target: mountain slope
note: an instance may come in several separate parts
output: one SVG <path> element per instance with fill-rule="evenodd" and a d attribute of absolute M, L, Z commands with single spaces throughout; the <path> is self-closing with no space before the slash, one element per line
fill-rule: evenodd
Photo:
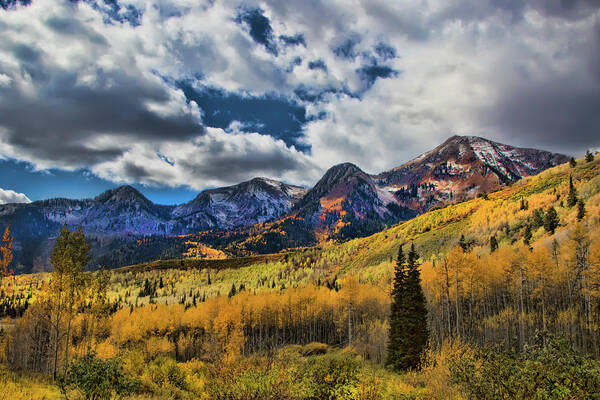
<path fill-rule="evenodd" d="M 369 175 L 352 163 L 343 163 L 330 168 L 319 181 L 294 208 L 292 212 L 278 223 L 252 233 L 258 238 L 242 240 L 242 247 L 250 253 L 265 251 L 271 252 L 298 245 L 311 245 L 331 239 L 344 240 L 370 235 L 396 223 L 410 219 L 430 209 L 474 198 L 480 193 L 494 191 L 506 185 L 568 161 L 569 157 L 540 150 L 517 148 L 474 136 L 453 136 L 441 145 L 409 162 L 391 170 L 377 175 Z M 303 240 L 290 241 L 290 246 L 285 246 L 285 238 L 293 236 Z M 268 241 L 263 236 L 268 233 L 270 242 L 276 241 L 277 247 L 267 243 L 263 246 L 257 245 Z"/>
<path fill-rule="evenodd" d="M 211 229 L 220 229 L 227 230 L 259 223 L 278 218 L 290 211 L 294 204 L 299 201 L 306 192 L 307 189 L 264 178 L 256 178 L 233 186 L 214 189 L 205 190 L 190 202 L 176 207 L 172 212 L 172 216 L 177 222 L 176 230 L 183 233 Z"/>
<path fill-rule="evenodd" d="M 541 150 L 518 148 L 502 144 L 476 136 L 453 136 L 441 145 L 401 166 L 375 176 L 377 183 L 388 191 L 393 193 L 395 198 L 403 205 L 422 212 L 432 207 L 472 198 L 484 191 L 490 191 L 528 176 L 535 175 L 548 168 L 567 162 L 570 157 Z"/>
<path fill-rule="evenodd" d="M 124 186 L 109 190 L 92 199 L 75 200 L 59 198 L 40 201 L 27 204 L 14 204 L 0 205 L 0 227 L 10 223 L 15 242 L 16 261 L 25 265 L 25 270 L 31 270 L 35 257 L 48 258 L 53 239 L 64 224 L 72 229 L 81 228 L 92 241 L 95 255 L 99 256 L 109 251 L 120 251 L 118 247 L 127 245 L 127 241 L 150 235 L 179 235 L 206 229 L 228 230 L 279 218 L 290 210 L 306 191 L 302 188 L 263 178 L 257 178 L 238 185 L 204 191 L 189 203 L 177 206 L 167 206 L 154 204 L 132 186 Z"/>
<path fill-rule="evenodd" d="M 391 224 L 414 217 L 417 213 L 399 206 L 393 195 L 379 187 L 371 176 L 367 174 L 355 165 L 350 163 L 343 163 L 330 168 L 325 174 L 297 205 L 294 209 L 294 215 L 303 219 L 308 227 L 312 228 L 324 239 L 335 237 L 341 239 L 367 235 L 384 229 L 386 224 Z"/>

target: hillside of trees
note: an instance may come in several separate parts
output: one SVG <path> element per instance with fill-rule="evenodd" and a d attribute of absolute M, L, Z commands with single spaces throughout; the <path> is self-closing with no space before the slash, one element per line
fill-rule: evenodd
<path fill-rule="evenodd" d="M 600 161 L 591 156 L 552 169 L 476 199 L 432 211 L 368 237 L 259 258 L 195 262 L 171 260 L 108 271 L 84 272 L 90 252 L 82 232 L 63 231 L 52 255 L 53 272 L 15 276 L 10 273 L 10 232 L 7 228 L 2 243 L 0 298 L 1 333 L 0 340 L 0 380 L 20 398 L 79 396 L 85 399 L 90 376 L 102 377 L 107 388 L 98 398 L 121 395 L 137 398 L 270 399 L 530 399 L 597 399 L 600 380 Z"/>

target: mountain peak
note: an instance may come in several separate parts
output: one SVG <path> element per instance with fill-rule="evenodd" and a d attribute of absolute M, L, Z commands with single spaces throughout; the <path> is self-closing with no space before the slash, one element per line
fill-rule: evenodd
<path fill-rule="evenodd" d="M 362 170 L 356 165 L 350 162 L 345 162 L 343 163 L 337 164 L 331 167 L 330 167 L 328 171 L 346 170 L 350 170 L 362 172 Z"/>
<path fill-rule="evenodd" d="M 354 164 L 349 162 L 345 162 L 333 166 L 328 169 L 320 181 L 330 181 L 333 179 L 337 180 L 346 177 L 357 175 L 366 175 L 366 173 Z M 318 182 L 316 186 L 319 186 Z"/>
<path fill-rule="evenodd" d="M 548 168 L 568 161 L 568 157 L 563 155 L 541 150 L 514 147 L 477 136 L 464 136 L 454 135 L 431 151 L 426 152 L 405 164 L 377 176 L 378 182 L 384 186 L 403 204 L 423 212 L 437 204 L 444 204 L 458 200 L 472 198 L 482 191 L 491 191 L 501 186 L 538 173 Z"/>
<path fill-rule="evenodd" d="M 131 203 L 135 202 L 150 203 L 150 202 L 143 194 L 133 187 L 129 185 L 125 185 L 108 190 L 98 196 L 94 200 L 101 203 L 112 202 L 126 202 Z"/>

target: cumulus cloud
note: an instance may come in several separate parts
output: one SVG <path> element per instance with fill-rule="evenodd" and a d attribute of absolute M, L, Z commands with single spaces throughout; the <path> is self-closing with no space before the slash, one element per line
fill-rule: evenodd
<path fill-rule="evenodd" d="M 575 153 L 600 145 L 600 14 L 597 0 L 538 0 L 528 1 L 468 0 L 454 1 L 317 0 L 309 2 L 210 0 L 122 0 L 118 2 L 34 0 L 31 5 L 0 12 L 0 110 L 0 156 L 28 161 L 38 169 L 53 168 L 72 169 L 85 168 L 111 181 L 157 185 L 186 185 L 195 189 L 234 183 L 259 174 L 311 185 L 330 165 L 351 160 L 372 173 L 391 168 L 439 144 L 452 134 L 475 134 L 514 144 Z M 218 96 L 185 88 L 211 88 Z"/>
<path fill-rule="evenodd" d="M 284 181 L 310 185 L 318 177 L 320 170 L 312 158 L 296 150 L 293 146 L 289 147 L 281 140 L 277 140 L 269 136 L 238 131 L 238 124 L 233 124 L 226 134 L 222 129 L 206 128 L 206 134 L 198 137 L 184 146 L 176 142 L 163 142 L 154 147 L 131 143 L 127 151 L 116 160 L 95 165 L 91 170 L 101 178 L 123 183 L 132 183 L 137 182 L 149 185 L 187 185 L 194 189 L 200 189 L 239 182 L 254 176 L 276 176 Z"/>
<path fill-rule="evenodd" d="M 30 203 L 31 201 L 25 194 L 16 192 L 11 190 L 5 190 L 0 187 L 0 204 L 19 203 Z"/>

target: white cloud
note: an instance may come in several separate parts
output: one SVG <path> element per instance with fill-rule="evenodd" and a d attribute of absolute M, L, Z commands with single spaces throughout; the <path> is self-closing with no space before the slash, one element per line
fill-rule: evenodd
<path fill-rule="evenodd" d="M 600 90 L 600 12 L 585 4 L 563 9 L 558 2 L 498 2 L 493 0 L 431 1 L 338 0 L 285 2 L 280 0 L 244 1 L 245 6 L 259 6 L 270 20 L 274 36 L 303 34 L 307 46 L 280 46 L 277 57 L 258 44 L 234 20 L 241 1 L 151 0 L 121 0 L 142 10 L 141 26 L 105 22 L 106 16 L 83 2 L 35 0 L 31 6 L 0 14 L 3 39 L 0 45 L 0 108 L 14 107 L 12 118 L 0 116 L 0 156 L 29 161 L 39 169 L 88 167 L 98 176 L 118 182 L 137 182 L 160 185 L 188 185 L 195 189 L 236 182 L 258 174 L 311 185 L 325 169 L 338 162 L 352 161 L 371 173 L 393 167 L 437 145 L 452 134 L 476 134 L 515 144 L 569 151 L 599 145 L 592 134 L 600 124 L 596 116 Z M 317 91 L 336 90 L 319 103 L 304 102 L 312 119 L 306 126 L 303 141 L 313 149 L 307 155 L 269 136 L 240 132 L 243 122 L 224 129 L 201 129 L 202 110 L 173 85 L 179 79 L 198 79 L 194 82 L 253 97 L 272 93 L 299 101 L 293 92 L 300 86 Z M 356 70 L 374 63 L 374 47 L 383 41 L 396 49 L 398 58 L 376 61 L 398 72 L 397 76 L 377 80 L 369 89 Z M 332 49 L 353 38 L 355 59 L 339 57 Z M 323 60 L 328 70 L 308 68 L 309 61 Z M 19 114 L 34 114 L 30 120 Z"/>
<path fill-rule="evenodd" d="M 31 201 L 25 194 L 16 192 L 11 190 L 5 190 L 0 187 L 0 204 L 19 203 L 30 203 Z"/>
<path fill-rule="evenodd" d="M 228 133 L 216 128 L 207 128 L 205 134 L 185 143 L 164 141 L 152 145 L 137 143 L 128 143 L 126 152 L 116 160 L 97 164 L 91 170 L 102 178 L 122 183 L 132 183 L 137 182 L 149 185 L 168 185 L 172 186 L 185 185 L 197 190 L 205 188 L 233 184 L 259 176 L 275 177 L 291 183 L 302 184 L 311 184 L 318 178 L 321 171 L 312 158 L 298 151 L 293 147 L 287 147 L 283 141 L 255 133 L 242 133 L 232 125 Z"/>

